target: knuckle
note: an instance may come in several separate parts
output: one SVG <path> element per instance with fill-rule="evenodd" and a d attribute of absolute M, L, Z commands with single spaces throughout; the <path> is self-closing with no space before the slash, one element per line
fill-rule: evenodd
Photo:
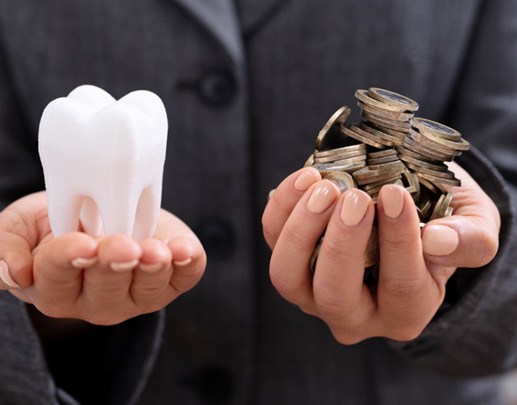
<path fill-rule="evenodd" d="M 353 328 L 355 323 L 353 315 L 357 312 L 356 304 L 345 301 L 343 297 L 327 291 L 323 293 L 315 294 L 315 301 L 317 309 L 322 318 L 329 324 L 342 324 L 346 323 L 349 327 Z"/>
<path fill-rule="evenodd" d="M 314 246 L 314 238 L 311 238 L 307 231 L 308 230 L 306 226 L 300 222 L 287 222 L 282 231 L 282 236 L 286 238 L 292 246 L 305 250 L 312 249 Z"/>
<path fill-rule="evenodd" d="M 383 293 L 388 294 L 391 296 L 402 299 L 406 299 L 414 297 L 420 294 L 421 292 L 422 281 L 420 279 L 402 278 L 387 277 L 382 279 L 379 286 Z"/>

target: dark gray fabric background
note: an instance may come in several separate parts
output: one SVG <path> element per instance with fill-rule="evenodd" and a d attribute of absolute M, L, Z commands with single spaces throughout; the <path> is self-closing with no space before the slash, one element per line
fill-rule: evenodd
<path fill-rule="evenodd" d="M 63 96 L 85 82 L 102 87 L 118 98 L 135 89 L 153 90 L 165 101 L 170 125 L 162 204 L 188 223 L 204 242 L 210 262 L 201 284 L 160 313 L 134 319 L 116 327 L 96 328 L 85 337 L 41 344 L 32 327 L 24 306 L 6 293 L 0 293 L 0 404 L 47 404 L 77 400 L 99 404 L 327 404 L 498 404 L 497 374 L 516 366 L 517 277 L 513 201 L 517 177 L 517 3 L 513 0 L 331 0 L 323 2 L 307 0 L 237 0 L 237 7 L 229 0 L 109 0 L 0 0 L 0 196 L 3 204 L 44 187 L 37 152 L 37 129 L 42 110 L 52 99 Z M 476 147 L 459 159 L 499 206 L 503 220 L 500 251 L 493 263 L 482 269 L 460 269 L 448 288 L 448 305 L 417 340 L 403 344 L 374 338 L 349 348 L 336 343 L 323 323 L 283 301 L 270 284 L 267 271 L 269 254 L 261 235 L 260 219 L 268 191 L 307 160 L 317 133 L 330 115 L 343 103 L 355 108 L 354 90 L 371 86 L 385 87 L 411 97 L 421 104 L 419 115 L 444 122 L 460 130 Z"/>

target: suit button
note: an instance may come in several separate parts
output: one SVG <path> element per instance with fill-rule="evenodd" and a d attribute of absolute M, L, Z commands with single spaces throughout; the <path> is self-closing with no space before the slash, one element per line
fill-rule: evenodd
<path fill-rule="evenodd" d="M 234 252 L 236 241 L 235 233 L 231 224 L 225 219 L 215 217 L 206 219 L 199 224 L 194 230 L 205 248 L 207 255 L 213 258 L 222 259 L 229 257 Z"/>
<path fill-rule="evenodd" d="M 198 84 L 198 88 L 199 94 L 203 102 L 210 106 L 216 107 L 220 106 L 222 107 L 229 106 L 235 98 L 237 87 L 236 79 L 233 73 L 229 70 L 222 68 L 218 68 L 207 71 Z"/>

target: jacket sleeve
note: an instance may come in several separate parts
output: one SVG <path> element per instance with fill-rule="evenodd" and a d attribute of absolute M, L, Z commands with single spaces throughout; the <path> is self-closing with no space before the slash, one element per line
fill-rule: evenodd
<path fill-rule="evenodd" d="M 392 343 L 411 359 L 423 366 L 448 374 L 475 375 L 487 375 L 507 370 L 517 365 L 517 227 L 515 215 L 517 191 L 517 78 L 517 29 L 515 23 L 517 16 L 517 3 L 512 0 L 486 1 L 480 12 L 478 28 L 473 34 L 470 50 L 464 64 L 464 70 L 458 73 L 458 85 L 448 112 L 448 123 L 459 130 L 475 147 L 457 160 L 475 179 L 496 204 L 501 215 L 500 247 L 496 258 L 486 266 L 476 269 L 458 269 L 447 285 L 446 300 L 442 308 L 420 337 L 408 343 Z"/>
<path fill-rule="evenodd" d="M 91 326 L 83 333 L 61 339 L 44 339 L 37 333 L 30 315 L 32 308 L 5 291 L 0 291 L 0 392 L 1 403 L 9 404 L 76 404 L 76 400 L 83 402 L 114 404 L 129 404 L 135 401 L 149 375 L 158 351 L 163 325 L 163 312 L 142 316 L 112 327 Z M 0 210 L 19 197 L 44 188 L 36 141 L 37 128 L 28 128 L 24 119 L 24 110 L 10 76 L 8 58 L 2 48 L 0 39 Z"/>

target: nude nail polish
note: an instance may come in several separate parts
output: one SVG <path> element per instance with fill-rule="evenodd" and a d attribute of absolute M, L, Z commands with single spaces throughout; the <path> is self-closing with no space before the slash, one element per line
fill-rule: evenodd
<path fill-rule="evenodd" d="M 424 230 L 422 238 L 422 246 L 424 252 L 431 255 L 442 256 L 448 255 L 454 252 L 458 246 L 459 242 L 459 238 L 457 232 L 453 229 L 447 226 L 441 225 L 427 225 Z"/>
<path fill-rule="evenodd" d="M 299 191 L 305 191 L 315 182 L 320 178 L 317 171 L 313 169 L 306 169 L 301 172 L 295 181 L 294 184 L 295 189 Z"/>
<path fill-rule="evenodd" d="M 16 288 L 20 288 L 20 286 L 15 282 L 10 273 L 8 264 L 3 260 L 0 260 L 0 277 L 1 281 L 9 287 L 14 289 Z"/>
<path fill-rule="evenodd" d="M 111 262 L 110 266 L 112 270 L 118 272 L 122 272 L 129 271 L 135 268 L 139 263 L 139 259 L 135 259 L 130 261 L 124 262 Z"/>
<path fill-rule="evenodd" d="M 180 261 L 173 261 L 173 264 L 180 267 L 185 266 L 191 263 L 192 262 L 192 258 L 190 258 Z"/>
<path fill-rule="evenodd" d="M 83 268 L 87 268 L 91 267 L 97 263 L 97 257 L 92 257 L 94 258 L 77 258 L 72 260 L 71 262 L 72 266 L 79 269 Z"/>
<path fill-rule="evenodd" d="M 328 181 L 323 181 L 313 190 L 312 194 L 309 199 L 307 206 L 308 210 L 313 213 L 321 213 L 330 207 L 336 199 L 338 194 L 336 189 L 334 185 Z"/>
<path fill-rule="evenodd" d="M 341 207 L 340 216 L 342 220 L 347 226 L 352 227 L 357 225 L 361 222 L 365 215 L 369 206 L 370 198 L 366 195 L 358 190 L 351 189 L 345 193 L 345 198 Z"/>
<path fill-rule="evenodd" d="M 398 218 L 402 212 L 404 205 L 404 192 L 402 188 L 397 186 L 385 186 L 381 191 L 382 205 L 384 213 L 387 217 L 394 219 Z"/>

